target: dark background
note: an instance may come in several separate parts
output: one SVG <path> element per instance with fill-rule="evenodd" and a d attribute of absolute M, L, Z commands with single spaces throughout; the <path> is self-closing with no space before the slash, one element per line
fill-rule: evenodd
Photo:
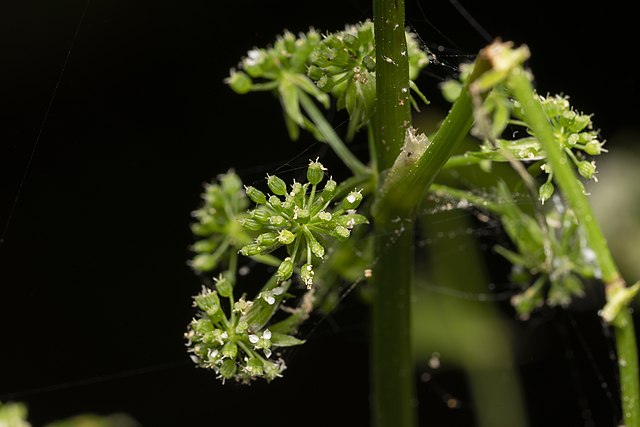
<path fill-rule="evenodd" d="M 250 183 L 283 165 L 300 166 L 321 149 L 317 145 L 296 159 L 309 146 L 310 138 L 289 142 L 275 101 L 265 94 L 235 96 L 221 81 L 249 48 L 268 44 L 285 28 L 297 33 L 310 27 L 331 31 L 372 16 L 368 1 L 263 2 L 58 0 L 0 3 L 0 25 L 3 63 L 0 69 L 0 232 L 0 399 L 27 402 L 34 426 L 79 413 L 127 412 L 146 426 L 212 425 L 232 419 L 239 425 L 277 421 L 281 425 L 366 425 L 368 421 L 366 310 L 350 298 L 334 316 L 319 323 L 306 345 L 291 354 L 284 380 L 249 387 L 223 386 L 209 372 L 195 369 L 186 355 L 182 334 L 192 315 L 191 300 L 200 283 L 187 266 L 190 213 L 199 203 L 200 184 L 233 166 Z M 634 67 L 637 27 L 630 13 L 604 1 L 588 7 L 582 2 L 464 2 L 464 6 L 491 36 L 528 44 L 532 52 L 531 66 L 540 92 L 565 92 L 581 110 L 594 113 L 597 125 L 607 137 L 635 126 L 638 115 L 639 81 Z M 448 2 L 407 0 L 408 21 L 430 48 L 445 47 L 440 58 L 453 65 L 470 58 L 487 40 Z M 577 404 L 571 398 L 568 374 L 561 369 L 562 355 L 523 369 L 533 425 L 583 425 Z M 437 393 L 426 387 L 421 408 L 432 425 L 474 425 L 470 409 L 448 410 Z M 445 108 L 435 86 L 439 80 L 452 74 L 450 66 L 431 65 L 419 82 L 437 107 Z M 613 425 L 616 410 L 596 388 L 593 412 L 598 426 Z M 444 373 L 440 381 L 465 399 L 464 378 L 457 372 Z M 593 358 L 608 357 L 608 347 L 595 337 Z M 602 332 L 593 322 L 594 337 Z M 539 339 L 559 340 L 552 334 Z"/>

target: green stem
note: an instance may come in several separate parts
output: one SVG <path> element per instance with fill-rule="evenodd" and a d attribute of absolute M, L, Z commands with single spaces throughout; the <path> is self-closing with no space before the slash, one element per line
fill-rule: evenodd
<path fill-rule="evenodd" d="M 415 377 L 413 367 L 411 333 L 411 303 L 413 287 L 413 211 L 402 211 L 402 222 L 393 222 L 391 217 L 373 217 L 375 230 L 375 263 L 372 276 L 373 288 L 371 354 L 372 405 L 374 425 L 378 427 L 414 427 L 416 418 L 414 405 L 415 395 Z M 376 112 L 373 118 L 374 151 L 370 154 L 376 157 L 372 164 L 377 165 L 378 172 L 388 169 L 393 164 L 401 149 L 406 131 L 411 123 L 411 116 L 409 96 L 409 74 L 404 21 L 404 0 L 373 0 L 374 27 L 376 50 Z M 377 199 L 382 181 L 378 180 Z"/>
<path fill-rule="evenodd" d="M 374 126 L 375 142 L 378 165 L 381 171 L 390 167 L 397 157 L 404 140 L 406 130 L 411 124 L 409 71 L 406 40 L 405 35 L 405 13 L 404 0 L 373 0 L 373 10 L 376 53 L 376 112 L 374 118 Z"/>
<path fill-rule="evenodd" d="M 375 253 L 378 257 L 374 266 L 372 276 L 374 291 L 372 313 L 372 365 L 373 407 L 374 425 L 378 427 L 413 427 L 415 423 L 414 403 L 415 381 L 411 335 L 411 301 L 413 292 L 414 242 L 413 219 L 386 227 L 376 225 Z"/>
<path fill-rule="evenodd" d="M 300 90 L 299 98 L 300 104 L 313 122 L 322 136 L 324 137 L 329 145 L 336 154 L 351 171 L 355 175 L 366 175 L 370 173 L 369 169 L 356 157 L 352 153 L 336 133 L 333 128 L 311 98 L 305 93 Z"/>
<path fill-rule="evenodd" d="M 469 91 L 469 86 L 489 68 L 489 63 L 481 52 L 467 83 L 445 118 L 442 124 L 430 143 L 423 148 L 423 152 L 417 152 L 413 150 L 402 150 L 399 159 L 387 174 L 373 208 L 375 215 L 388 221 L 413 210 L 422 202 L 425 192 L 434 179 L 450 158 L 452 154 L 467 135 L 473 123 L 473 106 L 472 97 Z"/>
<path fill-rule="evenodd" d="M 562 191 L 569 205 L 575 213 L 578 220 L 585 231 L 589 244 L 596 256 L 604 283 L 607 302 L 612 303 L 627 289 L 610 252 L 606 241 L 579 180 L 575 173 L 570 160 L 563 151 L 560 145 L 555 139 L 551 125 L 534 90 L 529 75 L 519 66 L 512 71 L 508 79 L 508 84 L 512 92 L 524 111 L 525 120 L 543 146 L 549 163 L 554 174 L 554 180 Z M 638 375 L 638 362 L 637 347 L 632 316 L 626 304 L 621 307 L 612 320 L 615 332 L 619 366 L 623 419 L 627 427 L 640 427 L 640 381 Z"/>

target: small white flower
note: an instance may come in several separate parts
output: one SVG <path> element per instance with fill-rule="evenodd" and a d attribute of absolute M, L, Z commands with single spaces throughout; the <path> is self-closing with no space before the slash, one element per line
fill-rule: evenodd
<path fill-rule="evenodd" d="M 263 54 L 261 50 L 257 49 L 253 49 L 247 52 L 247 56 L 245 60 L 245 64 L 249 66 L 253 66 L 257 65 L 261 62 L 263 58 Z"/>

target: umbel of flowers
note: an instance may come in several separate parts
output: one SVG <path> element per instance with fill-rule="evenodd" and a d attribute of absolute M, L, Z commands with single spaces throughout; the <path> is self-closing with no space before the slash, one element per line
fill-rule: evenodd
<path fill-rule="evenodd" d="M 309 162 L 305 183 L 294 182 L 289 186 L 280 178 L 274 175 L 267 175 L 268 194 L 252 186 L 243 187 L 239 178 L 232 172 L 220 176 L 218 182 L 205 186 L 204 205 L 193 214 L 198 221 L 191 228 L 201 238 L 191 247 L 196 253 L 190 264 L 199 273 L 206 276 L 216 269 L 225 268 L 213 281 L 213 286 L 203 286 L 201 292 L 194 297 L 194 305 L 198 310 L 197 317 L 192 320 L 185 335 L 192 359 L 198 366 L 213 370 L 220 379 L 247 383 L 259 377 L 269 381 L 279 376 L 286 367 L 284 361 L 274 350 L 300 344 L 304 341 L 294 336 L 300 323 L 308 317 L 314 290 L 315 266 L 322 262 L 332 241 L 342 242 L 348 239 L 354 227 L 368 222 L 366 217 L 355 212 L 363 197 L 360 191 L 346 190 L 330 178 L 325 180 L 326 169 L 318 160 Z M 244 294 L 238 298 L 234 297 L 239 257 L 246 257 L 274 268 L 275 272 L 252 300 Z M 287 299 L 295 296 L 289 292 L 293 282 L 300 282 L 307 291 L 298 307 L 283 306 Z M 277 313 L 288 315 L 274 320 Z M 252 201 L 256 207 L 247 210 Z"/>

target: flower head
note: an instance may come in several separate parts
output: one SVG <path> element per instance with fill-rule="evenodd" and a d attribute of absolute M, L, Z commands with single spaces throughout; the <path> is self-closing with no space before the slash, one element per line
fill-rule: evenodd
<path fill-rule="evenodd" d="M 191 227 L 193 234 L 200 238 L 191 248 L 196 254 L 189 263 L 192 268 L 199 272 L 208 272 L 216 269 L 229 247 L 240 247 L 250 239 L 246 232 L 238 225 L 238 219 L 247 215 L 245 211 L 249 204 L 249 200 L 243 191 L 241 179 L 232 171 L 218 176 L 217 180 L 204 186 L 204 191 L 202 195 L 203 202 L 201 207 L 192 213 L 197 222 L 193 223 Z"/>
<path fill-rule="evenodd" d="M 300 270 L 300 278 L 307 287 L 312 287 L 314 274 L 314 261 L 323 259 L 326 252 L 326 239 L 334 238 L 342 241 L 349 237 L 351 228 L 368 222 L 365 217 L 354 212 L 363 199 L 361 192 L 353 191 L 347 194 L 339 205 L 332 206 L 337 186 L 336 182 L 330 178 L 326 181 L 322 190 L 317 187 L 324 181 L 326 169 L 318 160 L 310 162 L 307 172 L 308 181 L 304 184 L 294 181 L 289 190 L 283 189 L 283 181 L 274 175 L 267 176 L 268 187 L 277 194 L 268 196 L 253 187 L 247 189 L 247 194 L 257 205 L 248 218 L 242 221 L 242 225 L 250 232 L 256 235 L 254 241 L 241 248 L 240 253 L 247 256 L 270 253 L 283 246 L 287 247 L 288 256 L 281 262 L 276 275 L 279 281 L 286 280 L 293 274 L 295 265 L 304 264 Z"/>

